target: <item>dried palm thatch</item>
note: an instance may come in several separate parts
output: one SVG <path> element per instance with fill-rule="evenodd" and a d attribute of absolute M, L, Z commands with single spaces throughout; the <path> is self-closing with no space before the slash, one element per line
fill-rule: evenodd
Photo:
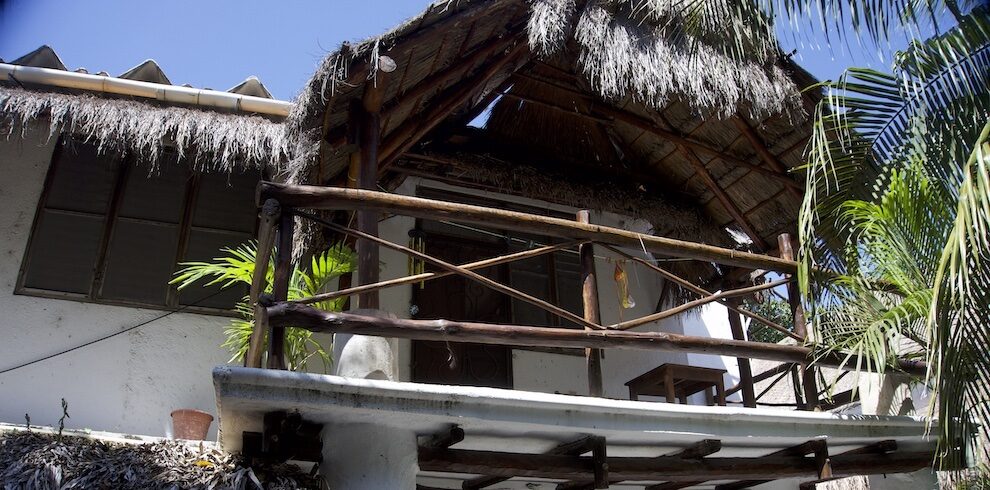
<path fill-rule="evenodd" d="M 0 436 L 0 487 L 7 489 L 41 490 L 106 488 L 123 489 L 219 489 L 242 490 L 265 489 L 279 490 L 302 489 L 320 489 L 319 480 L 290 465 L 255 467 L 244 466 L 231 456 L 215 449 L 202 449 L 175 441 L 135 444 L 112 443 L 93 439 L 69 436 L 61 437 L 24 430 Z"/>
<path fill-rule="evenodd" d="M 76 134 L 98 146 L 100 151 L 128 152 L 136 155 L 154 170 L 166 146 L 174 146 L 180 157 L 190 160 L 195 168 L 207 171 L 229 171 L 245 168 L 275 168 L 288 159 L 290 147 L 281 123 L 257 116 L 233 114 L 88 94 L 75 94 L 7 87 L 0 87 L 0 117 L 9 119 L 11 131 L 16 127 L 25 128 L 33 121 L 47 118 L 51 137 L 63 132 Z"/>
<path fill-rule="evenodd" d="M 615 100 L 630 95 L 648 107 L 660 110 L 676 97 L 686 101 L 695 112 L 728 117 L 746 108 L 754 118 L 779 113 L 803 116 L 797 88 L 792 80 L 778 65 L 778 50 L 772 36 L 760 35 L 768 30 L 766 21 L 761 17 L 733 7 L 734 3 L 726 0 L 699 2 L 704 8 L 695 13 L 698 18 L 687 19 L 689 7 L 680 0 L 592 0 L 578 8 L 576 0 L 536 0 L 531 3 L 531 16 L 528 24 L 529 42 L 534 52 L 544 57 L 550 57 L 566 49 L 573 37 L 579 49 L 579 65 L 586 78 L 603 98 Z"/>

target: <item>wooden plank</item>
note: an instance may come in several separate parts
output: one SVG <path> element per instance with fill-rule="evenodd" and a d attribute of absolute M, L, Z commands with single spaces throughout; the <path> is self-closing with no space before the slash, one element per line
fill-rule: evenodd
<path fill-rule="evenodd" d="M 251 286 L 249 292 L 249 299 L 254 311 L 254 325 L 244 361 L 246 367 L 260 368 L 262 364 L 262 357 L 264 340 L 268 330 L 266 308 L 259 304 L 258 300 L 267 287 L 267 271 L 276 237 L 276 228 L 281 212 L 279 203 L 273 199 L 267 199 L 263 205 L 260 213 L 257 251 Z"/>
<path fill-rule="evenodd" d="M 351 210 L 368 209 L 427 219 L 441 219 L 473 224 L 477 224 L 561 238 L 588 240 L 639 249 L 670 256 L 701 260 L 742 267 L 796 273 L 798 264 L 791 260 L 640 233 L 599 225 L 580 224 L 570 220 L 471 205 L 364 190 L 329 187 L 279 184 L 261 181 L 258 188 L 259 199 L 276 198 L 284 205 L 298 208 Z"/>
<path fill-rule="evenodd" d="M 599 298 L 593 246 L 589 243 L 581 245 L 579 250 L 581 269 L 582 293 L 582 300 L 584 319 L 595 324 L 601 324 Z M 589 394 L 594 397 L 603 397 L 603 382 L 601 361 L 602 357 L 601 349 L 585 349 L 586 364 L 589 389 Z M 577 211 L 576 221 L 585 224 L 590 224 L 590 210 Z"/>
<path fill-rule="evenodd" d="M 807 342 L 807 335 L 806 317 L 800 295 L 800 291 L 797 282 L 792 282 L 787 285 L 787 293 L 793 320 L 794 333 Z M 815 368 L 805 363 L 801 365 L 801 378 L 805 401 L 803 409 L 811 411 L 819 410 L 818 390 Z M 789 260 L 795 260 L 795 255 L 793 247 L 793 242 L 789 234 L 785 233 L 778 236 L 778 247 L 782 258 Z"/>
<path fill-rule="evenodd" d="M 706 439 L 700 441 L 674 453 L 669 455 L 684 459 L 699 459 L 710 455 L 716 453 L 721 450 L 722 444 L 720 440 L 712 439 Z M 656 484 L 645 487 L 644 490 L 672 490 L 686 488 L 693 486 L 698 482 L 667 482 Z M 589 488 L 592 487 L 575 487 L 574 490 Z M 557 490 L 563 490 L 564 487 L 558 485 Z"/>
<path fill-rule="evenodd" d="M 610 330 L 584 330 L 492 324 L 443 320 L 386 319 L 353 314 L 322 311 L 308 306 L 292 303 L 280 303 L 268 308 L 269 320 L 272 325 L 301 327 L 318 332 L 338 332 L 388 337 L 457 342 L 471 342 L 487 344 L 579 348 L 607 348 L 683 352 L 763 359 L 785 362 L 808 362 L 813 359 L 818 365 L 855 371 L 856 357 L 838 353 L 830 353 L 817 356 L 808 347 L 680 335 L 662 332 L 641 332 Z M 908 360 L 899 360 L 898 368 L 919 375 L 926 372 L 927 367 Z"/>
<path fill-rule="evenodd" d="M 276 261 L 274 274 L 272 295 L 275 301 L 283 301 L 287 300 L 293 266 L 292 261 L 293 233 L 294 229 L 294 217 L 283 207 L 280 215 L 277 240 L 278 244 Z M 285 352 L 285 325 L 273 325 L 269 321 L 268 344 L 268 356 L 266 366 L 270 369 L 286 369 Z"/>
<path fill-rule="evenodd" d="M 641 325 L 677 315 L 691 309 L 724 299 L 728 299 L 751 294 L 755 292 L 773 288 L 790 282 L 791 278 L 785 278 L 763 284 L 722 291 L 649 315 L 639 318 L 626 321 L 609 326 L 609 328 L 621 330 L 627 330 Z"/>
<path fill-rule="evenodd" d="M 453 275 L 453 271 L 441 271 L 424 273 L 383 281 L 373 284 L 358 286 L 320 294 L 305 298 L 294 300 L 293 303 L 310 304 L 351 295 L 373 289 L 381 289 L 394 286 L 419 283 Z M 569 242 L 545 246 L 501 256 L 458 265 L 464 269 L 473 270 L 512 262 L 539 256 L 556 251 L 569 249 L 581 245 L 580 241 Z"/>
<path fill-rule="evenodd" d="M 593 448 L 599 439 L 603 439 L 596 436 L 587 436 L 576 440 L 562 443 L 543 453 L 548 455 L 579 456 L 593 450 Z M 463 490 L 475 490 L 480 489 L 503 482 L 511 477 L 489 476 L 481 476 L 463 482 L 462 487 Z"/>
<path fill-rule="evenodd" d="M 752 147 L 764 162 L 777 172 L 784 174 L 788 174 L 788 168 L 774 155 L 769 150 L 766 145 L 752 127 L 739 115 L 735 115 L 731 119 L 741 133 L 750 143 Z M 803 194 L 793 187 L 785 186 L 791 194 L 799 199 L 803 199 Z"/>
<path fill-rule="evenodd" d="M 341 226 L 307 213 L 298 212 L 298 214 L 333 230 L 363 239 L 369 240 L 383 246 L 417 258 L 480 283 L 490 288 L 514 298 L 531 304 L 543 310 L 591 329 L 605 329 L 602 326 L 588 322 L 582 318 L 568 311 L 469 270 L 404 246 L 396 244 L 360 231 Z"/>
<path fill-rule="evenodd" d="M 614 481 L 647 481 L 651 480 L 680 481 L 695 481 L 701 474 L 712 480 L 737 479 L 770 479 L 816 477 L 817 469 L 814 459 L 797 456 L 773 456 L 753 458 L 706 458 L 691 460 L 675 457 L 642 457 L 608 458 L 609 478 Z M 421 448 L 418 455 L 420 470 L 455 473 L 483 474 L 497 476 L 566 479 L 589 478 L 593 472 L 593 459 L 584 457 L 463 450 Z M 836 456 L 833 460 L 833 474 L 837 476 L 910 472 L 929 466 L 933 456 L 931 452 L 870 456 Z"/>

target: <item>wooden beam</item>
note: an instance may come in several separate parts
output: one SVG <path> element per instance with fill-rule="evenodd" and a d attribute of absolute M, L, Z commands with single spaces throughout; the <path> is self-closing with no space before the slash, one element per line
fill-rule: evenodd
<path fill-rule="evenodd" d="M 677 149 L 684 157 L 695 169 L 696 174 L 700 177 L 706 186 L 711 190 L 722 205 L 733 219 L 760 250 L 766 250 L 768 246 L 754 226 L 750 222 L 727 193 L 719 184 L 709 171 L 703 162 L 696 156 L 692 150 L 682 144 L 677 144 Z"/>
<path fill-rule="evenodd" d="M 404 246 L 396 244 L 372 235 L 336 224 L 307 213 L 297 212 L 297 214 L 336 231 L 362 239 L 366 239 L 385 247 L 419 259 L 472 280 L 511 297 L 531 304 L 545 311 L 591 329 L 604 329 L 601 325 L 591 323 L 572 313 L 538 298 L 534 297 L 469 270 Z"/>
<path fill-rule="evenodd" d="M 753 148 L 764 162 L 777 172 L 784 174 L 788 174 L 788 168 L 774 155 L 769 150 L 766 145 L 752 127 L 739 115 L 734 115 L 731 119 L 741 133 L 750 143 Z M 792 187 L 787 187 L 792 195 L 800 199 L 803 199 L 803 194 Z"/>
<path fill-rule="evenodd" d="M 583 314 L 585 320 L 594 324 L 601 324 L 599 305 L 599 298 L 595 266 L 595 260 L 593 247 L 589 242 L 581 245 L 579 249 L 581 269 Z M 601 362 L 602 352 L 596 349 L 585 349 L 586 364 L 589 389 L 589 394 L 594 397 L 603 397 L 603 382 Z M 584 224 L 590 224 L 590 210 L 577 211 L 576 222 Z"/>
<path fill-rule="evenodd" d="M 808 362 L 813 360 L 818 365 L 855 371 L 857 358 L 839 353 L 827 353 L 818 355 L 806 346 L 774 344 L 715 338 L 687 336 L 661 332 L 640 332 L 609 330 L 585 330 L 491 324 L 445 320 L 423 320 L 391 319 L 324 311 L 294 303 L 280 303 L 268 308 L 269 322 L 273 325 L 305 328 L 315 332 L 336 332 L 424 340 L 546 347 L 587 348 L 666 351 L 754 358 L 785 362 Z M 903 370 L 917 375 L 926 373 L 927 366 L 902 359 L 897 365 Z"/>
<path fill-rule="evenodd" d="M 626 330 L 649 323 L 674 316 L 689 310 L 712 302 L 751 294 L 755 292 L 776 287 L 790 282 L 791 278 L 786 278 L 763 284 L 722 291 L 649 315 L 639 318 L 626 321 L 609 326 L 609 328 L 621 330 Z"/>
<path fill-rule="evenodd" d="M 818 447 L 823 443 L 823 440 L 813 440 L 791 447 L 769 453 L 765 457 L 769 457 L 804 456 L 815 452 Z M 739 490 L 766 483 L 783 477 L 774 478 L 746 480 L 729 483 L 716 486 L 714 490 Z M 817 475 L 817 464 L 815 471 Z"/>
<path fill-rule="evenodd" d="M 721 450 L 722 444 L 720 440 L 706 439 L 675 453 L 671 455 L 685 459 L 699 459 L 715 453 Z M 644 490 L 677 490 L 693 486 L 703 482 L 697 482 L 689 481 L 687 482 L 667 482 L 651 485 L 644 488 Z"/>
<path fill-rule="evenodd" d="M 439 100 L 432 107 L 423 118 L 414 117 L 410 118 L 392 133 L 382 145 L 382 171 L 386 170 L 390 163 L 407 151 L 479 90 L 483 88 L 485 84 L 508 64 L 515 61 L 528 50 L 528 43 L 521 41 L 513 47 L 503 56 L 483 69 L 477 74 L 461 83 L 460 87 L 455 89 L 447 96 L 438 96 Z"/>
<path fill-rule="evenodd" d="M 728 164 L 747 168 L 765 175 L 776 180 L 781 184 L 799 191 L 803 188 L 802 184 L 787 175 L 760 165 L 754 164 L 725 152 L 706 142 L 692 138 L 674 131 L 661 128 L 648 119 L 624 110 L 616 108 L 604 101 L 598 100 L 589 95 L 559 84 L 554 83 L 528 74 L 516 73 L 514 76 L 547 84 L 576 97 L 584 98 L 593 102 L 592 112 L 580 114 L 593 118 L 597 122 L 613 123 L 617 121 L 630 125 L 648 133 L 655 135 L 719 159 Z M 525 100 L 543 105 L 557 107 L 572 114 L 576 114 L 573 109 L 562 108 L 549 101 L 527 97 Z M 517 95 L 504 94 L 508 96 L 523 98 Z"/>
<path fill-rule="evenodd" d="M 448 448 L 464 440 L 465 434 L 464 430 L 460 427 L 456 425 L 452 425 L 445 430 L 431 436 L 419 446 L 430 448 Z"/>
<path fill-rule="evenodd" d="M 603 438 L 596 436 L 587 436 L 578 439 L 560 444 L 542 454 L 548 455 L 573 456 L 579 456 L 592 451 L 599 440 L 603 440 Z M 462 487 L 463 490 L 475 490 L 480 489 L 503 482 L 512 477 L 490 476 L 481 476 L 463 482 Z"/>
<path fill-rule="evenodd" d="M 292 273 L 292 255 L 294 224 L 294 218 L 287 208 L 283 207 L 279 218 L 277 255 L 274 273 L 272 295 L 275 301 L 287 301 Z M 268 354 L 266 366 L 270 369 L 286 369 L 285 352 L 285 326 L 269 324 L 268 341 Z"/>
<path fill-rule="evenodd" d="M 653 480 L 678 481 L 695 481 L 701 474 L 712 480 L 729 479 L 768 478 L 772 479 L 813 477 L 818 474 L 814 458 L 783 456 L 752 458 L 708 458 L 689 460 L 676 457 L 644 457 L 608 458 L 609 476 L 612 480 L 646 481 Z M 527 454 L 464 450 L 422 448 L 419 452 L 419 470 L 454 473 L 487 474 L 498 476 L 567 479 L 589 478 L 593 470 L 593 458 L 536 454 Z M 833 460 L 834 475 L 854 475 L 910 472 L 929 466 L 933 457 L 931 452 L 871 456 L 836 456 Z"/>
<path fill-rule="evenodd" d="M 806 324 L 806 317 L 800 295 L 800 291 L 797 282 L 792 282 L 787 285 L 787 293 L 793 320 L 794 333 L 806 341 L 808 336 Z M 814 411 L 819 409 L 819 404 L 816 374 L 814 367 L 804 362 L 801 366 L 801 378 L 805 401 L 804 410 Z M 789 260 L 795 260 L 795 255 L 793 247 L 793 242 L 789 234 L 785 233 L 778 236 L 778 245 L 782 258 Z"/>
<path fill-rule="evenodd" d="M 292 185 L 261 182 L 258 187 L 258 199 L 276 198 L 284 205 L 300 208 L 349 210 L 366 209 L 428 219 L 442 219 L 497 227 L 515 231 L 520 231 L 561 238 L 587 240 L 635 248 L 674 257 L 688 258 L 742 267 L 796 273 L 798 264 L 791 260 L 640 233 L 599 225 L 582 224 L 569 220 L 450 202 L 364 190 L 314 186 Z"/>
<path fill-rule="evenodd" d="M 604 245 L 605 248 L 619 255 L 643 265 L 659 273 L 666 278 L 699 295 L 704 296 L 712 296 L 714 293 L 701 288 L 682 278 L 658 266 L 609 245 Z M 788 336 L 797 340 L 802 340 L 782 326 L 768 319 L 744 309 L 736 307 L 729 303 L 727 299 L 718 300 L 730 310 L 764 324 Z"/>
<path fill-rule="evenodd" d="M 377 290 L 400 285 L 420 283 L 444 277 L 455 275 L 453 271 L 443 271 L 418 274 L 379 282 L 374 284 L 363 285 L 315 295 L 310 297 L 295 300 L 291 302 L 303 304 L 310 304 L 355 294 L 370 290 Z M 466 270 L 474 270 L 539 256 L 556 251 L 569 249 L 578 246 L 581 242 L 574 241 L 545 246 L 501 256 L 458 265 Z"/>
<path fill-rule="evenodd" d="M 247 350 L 244 360 L 245 367 L 261 368 L 262 364 L 263 349 L 265 337 L 268 332 L 266 309 L 258 302 L 261 295 L 267 289 L 267 272 L 276 238 L 276 229 L 281 212 L 279 203 L 273 199 L 267 199 L 262 207 L 259 220 L 257 253 L 249 293 L 249 300 L 254 312 L 254 323 Z"/>
<path fill-rule="evenodd" d="M 753 375 L 749 358 L 737 358 L 740 379 L 739 383 L 741 388 L 744 407 L 756 408 L 756 400 Z M 746 338 L 742 325 L 740 315 L 735 312 L 730 310 L 728 313 L 728 318 L 732 335 L 734 339 L 741 340 L 745 340 Z M 730 303 L 737 307 L 740 305 L 738 299 L 730 299 Z"/>

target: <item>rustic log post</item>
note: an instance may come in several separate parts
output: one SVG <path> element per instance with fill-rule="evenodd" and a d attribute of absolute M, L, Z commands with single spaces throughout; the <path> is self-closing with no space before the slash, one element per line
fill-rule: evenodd
<path fill-rule="evenodd" d="M 756 408 L 756 401 L 754 383 L 750 359 L 741 357 L 737 358 L 740 376 L 740 383 L 743 402 L 745 407 Z M 734 311 L 728 309 L 728 318 L 733 338 L 737 340 L 747 340 L 744 333 L 740 315 Z M 739 299 L 733 298 L 728 300 L 733 307 L 738 308 L 740 305 Z"/>
<path fill-rule="evenodd" d="M 599 299 L 594 259 L 594 252 L 592 244 L 586 243 L 579 246 L 581 268 L 583 312 L 584 319 L 595 324 L 601 324 Z M 585 352 L 589 390 L 590 395 L 596 397 L 603 397 L 603 384 L 601 360 L 602 356 L 602 350 L 586 348 Z M 576 219 L 579 223 L 590 224 L 590 212 L 586 210 L 577 211 Z"/>
<path fill-rule="evenodd" d="M 788 298 L 792 314 L 794 329 L 794 333 L 803 339 L 807 340 L 806 318 L 800 296 L 800 292 L 796 281 L 791 281 L 787 285 Z M 804 362 L 801 366 L 801 375 L 805 401 L 805 410 L 813 411 L 819 408 L 817 381 L 814 367 Z M 789 234 L 785 233 L 778 236 L 778 244 L 782 259 L 789 261 L 794 261 L 795 257 L 792 239 Z"/>
<path fill-rule="evenodd" d="M 381 137 L 381 109 L 384 97 L 386 74 L 395 70 L 395 62 L 386 56 L 379 56 L 375 77 L 366 84 L 361 106 L 357 108 L 355 116 L 359 119 L 360 164 L 357 187 L 361 189 L 377 190 L 379 168 L 379 148 Z M 368 240 L 358 239 L 356 244 L 358 277 L 358 285 L 372 284 L 379 281 L 380 258 L 378 245 Z M 380 213 L 374 210 L 358 209 L 356 215 L 356 229 L 374 236 L 378 236 L 378 224 Z M 359 294 L 359 304 L 361 309 L 379 309 L 379 291 L 373 290 Z"/>
<path fill-rule="evenodd" d="M 280 204 L 274 199 L 267 199 L 262 207 L 259 223 L 257 255 L 249 295 L 250 303 L 254 310 L 254 324 L 244 362 L 245 367 L 261 368 L 262 364 L 262 358 L 264 339 L 268 331 L 267 312 L 264 306 L 258 303 L 260 296 L 265 290 L 267 286 L 267 270 L 276 237 L 276 228 L 280 215 Z"/>
<path fill-rule="evenodd" d="M 294 218 L 290 209 L 283 208 L 279 222 L 277 242 L 278 242 L 272 294 L 275 302 L 283 302 L 287 300 L 292 271 L 292 257 Z M 271 369 L 286 369 L 285 350 L 285 327 L 281 325 L 277 325 L 269 327 L 269 335 L 267 367 Z"/>

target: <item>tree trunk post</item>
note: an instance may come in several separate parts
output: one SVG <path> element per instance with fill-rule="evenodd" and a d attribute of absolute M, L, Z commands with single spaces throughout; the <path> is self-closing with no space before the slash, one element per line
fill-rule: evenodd
<path fill-rule="evenodd" d="M 294 218 L 290 209 L 283 207 L 279 222 L 277 241 L 277 254 L 274 274 L 272 295 L 275 302 L 283 302 L 287 300 L 292 272 L 292 256 L 294 225 Z M 285 326 L 269 326 L 269 336 L 267 366 L 270 369 L 286 369 L 285 350 Z"/>
<path fill-rule="evenodd" d="M 581 269 L 583 314 L 584 319 L 595 324 L 600 324 L 600 309 L 594 258 L 594 251 L 591 243 L 586 243 L 579 246 Z M 603 382 L 601 362 L 603 352 L 599 349 L 585 348 L 585 354 L 587 367 L 589 390 L 590 395 L 596 397 L 603 397 Z M 577 211 L 576 218 L 579 223 L 590 224 L 590 212 L 586 210 Z"/>
<path fill-rule="evenodd" d="M 794 333 L 803 339 L 807 340 L 807 329 L 805 312 L 801 301 L 799 287 L 795 280 L 787 284 L 787 292 L 793 319 Z M 805 401 L 804 410 L 815 411 L 819 409 L 818 390 L 815 369 L 807 363 L 801 363 L 801 375 Z M 778 242 L 781 258 L 790 261 L 795 261 L 795 256 L 792 238 L 789 234 L 785 233 L 778 236 Z"/>
<path fill-rule="evenodd" d="M 740 383 L 743 402 L 745 407 L 756 408 L 756 399 L 752 372 L 750 360 L 744 357 L 737 358 L 740 376 Z M 737 340 L 746 340 L 741 321 L 741 316 L 733 310 L 728 310 L 728 318 L 733 338 Z M 741 305 L 736 297 L 728 300 L 732 306 L 737 308 Z"/>

